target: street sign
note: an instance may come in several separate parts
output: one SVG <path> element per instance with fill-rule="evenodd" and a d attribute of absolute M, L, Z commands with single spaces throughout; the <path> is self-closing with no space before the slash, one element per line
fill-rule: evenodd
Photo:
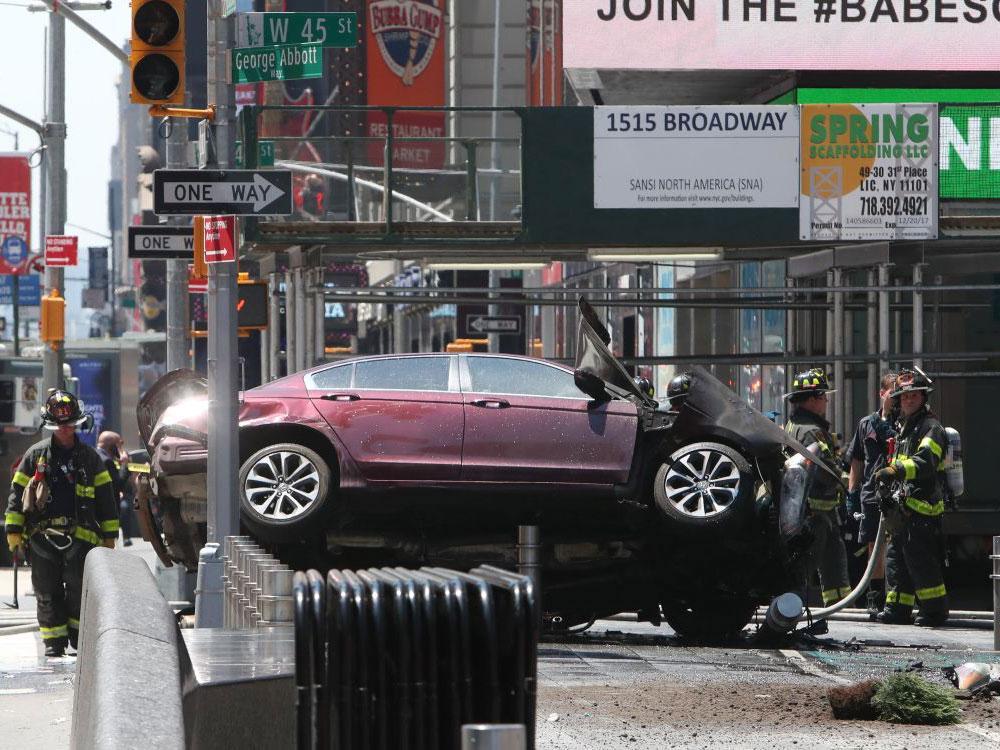
<path fill-rule="evenodd" d="M 236 216 L 205 216 L 203 222 L 205 263 L 235 262 L 236 258 Z"/>
<path fill-rule="evenodd" d="M 47 235 L 45 239 L 45 267 L 62 267 L 77 266 L 78 237 L 74 236 Z"/>
<path fill-rule="evenodd" d="M 191 260 L 193 256 L 193 227 L 165 226 L 142 226 L 128 227 L 128 258 L 145 260 L 158 259 L 178 259 Z"/>
<path fill-rule="evenodd" d="M 286 170 L 157 170 L 154 174 L 154 211 L 158 214 L 196 215 L 201 214 L 264 215 L 286 215 L 292 213 L 292 184 L 291 172 Z"/>
<path fill-rule="evenodd" d="M 466 319 L 466 327 L 469 332 L 486 333 L 513 334 L 519 334 L 521 331 L 521 321 L 520 317 L 514 316 L 497 316 L 469 315 Z"/>
<path fill-rule="evenodd" d="M 41 306 L 41 289 L 40 278 L 37 274 L 19 275 L 18 288 L 18 302 L 20 306 Z M 0 305 L 13 305 L 13 291 L 14 275 L 0 275 Z"/>
<path fill-rule="evenodd" d="M 257 159 L 257 167 L 273 167 L 275 160 L 275 142 L 271 140 L 258 140 Z M 236 147 L 235 162 L 237 166 L 241 168 L 245 166 L 242 141 L 236 141 Z"/>
<path fill-rule="evenodd" d="M 335 47 L 346 48 L 358 46 L 358 28 L 356 12 L 326 13 L 296 12 L 241 13 L 236 20 L 236 47 L 270 47 L 278 45 L 315 44 L 321 47 Z"/>
<path fill-rule="evenodd" d="M 231 83 L 246 83 L 321 78 L 323 74 L 323 48 L 315 44 L 310 45 L 288 45 L 258 48 L 238 48 L 231 50 Z"/>

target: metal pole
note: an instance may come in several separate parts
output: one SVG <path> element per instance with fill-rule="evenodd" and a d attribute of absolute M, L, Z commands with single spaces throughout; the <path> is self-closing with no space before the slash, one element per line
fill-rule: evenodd
<path fill-rule="evenodd" d="M 501 0 L 495 0 L 494 7 L 493 52 L 492 81 L 492 107 L 499 108 L 500 94 L 501 40 L 502 19 L 501 12 Z M 499 112 L 495 109 L 491 114 L 491 134 L 490 157 L 492 170 L 496 170 L 498 163 L 498 142 Z M 490 175 L 490 209 L 489 214 L 491 222 L 496 220 L 496 207 L 497 177 L 495 171 Z M 539 38 L 539 56 L 543 54 L 544 39 Z M 544 70 L 539 77 L 544 78 Z"/>
<path fill-rule="evenodd" d="M 526 746 L 526 727 L 521 724 L 466 724 L 461 726 L 461 750 L 524 750 Z"/>
<path fill-rule="evenodd" d="M 19 294 L 19 275 L 16 274 L 12 276 L 12 292 L 13 314 L 13 353 L 15 357 L 20 357 L 20 333 L 19 329 L 20 323 L 19 307 L 20 303 Z"/>
<path fill-rule="evenodd" d="M 518 573 L 528 576 L 531 580 L 534 588 L 538 611 L 542 612 L 541 593 L 542 582 L 541 577 L 542 568 L 540 526 L 531 525 L 519 525 L 517 535 L 517 565 Z"/>
<path fill-rule="evenodd" d="M 894 351 L 898 353 L 902 352 L 902 316 L 901 311 L 897 308 L 902 299 L 902 291 L 897 291 L 893 293 L 893 302 L 895 303 L 893 315 L 893 324 L 892 335 L 894 343 Z M 895 279 L 895 286 L 901 285 L 901 279 Z"/>
<path fill-rule="evenodd" d="M 281 376 L 280 367 L 280 291 L 280 282 L 281 276 L 277 273 L 270 273 L 269 278 L 269 323 L 268 352 L 270 363 L 269 369 L 270 379 L 277 379 Z"/>
<path fill-rule="evenodd" d="M 271 332 L 271 327 L 260 330 L 259 347 L 260 367 L 261 377 L 260 384 L 263 385 L 271 381 L 270 370 L 270 351 L 269 336 Z"/>
<path fill-rule="evenodd" d="M 189 359 L 188 322 L 188 281 L 187 264 L 185 260 L 172 259 L 166 261 L 167 291 L 167 370 L 171 371 L 186 367 Z M 166 149 L 166 168 L 181 168 L 185 166 L 187 142 L 186 121 L 178 118 L 167 118 L 169 128 Z M 182 225 L 185 220 L 180 217 L 171 217 L 169 224 Z"/>
<path fill-rule="evenodd" d="M 286 340 L 286 376 L 298 371 L 297 360 L 297 351 L 299 343 L 296 338 L 295 328 L 296 324 L 296 309 L 298 305 L 298 292 L 295 281 L 295 269 L 290 269 L 285 275 L 285 318 Z"/>
<path fill-rule="evenodd" d="M 314 349 L 315 345 L 315 314 L 316 296 L 313 282 L 315 274 L 313 268 L 308 268 L 303 272 L 304 288 L 303 321 L 304 335 L 302 350 L 303 354 L 303 370 L 311 367 L 314 361 L 315 355 Z"/>
<path fill-rule="evenodd" d="M 324 275 L 324 269 L 320 267 L 315 269 L 314 291 L 313 296 L 315 308 L 314 337 L 314 355 L 312 365 L 325 361 L 325 314 Z"/>
<path fill-rule="evenodd" d="M 476 155 L 477 144 L 473 141 L 465 141 L 466 155 L 466 218 L 469 222 L 478 220 L 477 154 Z"/>
<path fill-rule="evenodd" d="M 66 216 L 65 140 L 66 136 L 65 111 L 65 18 L 57 13 L 52 13 L 49 17 L 47 80 L 48 84 L 46 119 L 44 125 L 47 149 L 43 158 L 48 159 L 46 194 L 46 214 L 42 246 L 46 235 L 59 235 L 63 233 Z M 51 388 L 59 388 L 63 381 L 64 343 L 60 341 L 43 347 L 43 386 L 46 391 Z M 45 274 L 45 290 L 58 289 L 65 295 L 63 268 L 47 267 Z"/>
<path fill-rule="evenodd" d="M 924 320 L 923 316 L 924 292 L 915 290 L 912 294 L 912 306 L 913 310 L 912 317 L 912 349 L 914 357 L 914 364 L 918 367 L 923 367 L 923 336 Z M 923 264 L 915 263 L 912 272 L 914 287 L 921 286 L 923 282 L 922 274 L 923 270 Z"/>
<path fill-rule="evenodd" d="M 207 544 L 200 554 L 201 565 L 206 565 L 202 588 L 203 616 L 196 618 L 200 627 L 218 627 L 222 626 L 222 543 L 226 537 L 238 534 L 237 473 L 239 469 L 237 327 L 237 271 L 235 263 L 212 263 L 209 268 L 208 306 L 209 310 L 208 351 L 209 421 L 208 445 L 211 459 L 208 463 L 208 493 Z M 232 129 L 235 111 L 233 88 L 227 82 L 227 52 L 231 47 L 230 20 L 224 16 L 226 0 L 208 0 L 207 5 L 207 104 L 216 108 L 215 132 L 218 167 L 223 170 L 231 165 L 235 146 Z"/>
<path fill-rule="evenodd" d="M 42 0 L 52 12 L 50 18 L 59 17 L 61 23 L 65 23 L 64 17 L 70 21 L 103 47 L 124 65 L 129 65 L 129 55 L 111 40 L 100 32 L 65 4 L 56 0 Z"/>
<path fill-rule="evenodd" d="M 994 630 L 993 634 L 994 650 L 1000 650 L 1000 536 L 993 536 L 992 571 L 991 577 L 993 588 L 993 610 Z"/>
<path fill-rule="evenodd" d="M 889 291 L 878 291 L 878 350 L 880 358 L 878 365 L 880 372 L 885 372 L 889 367 L 888 355 L 890 354 L 889 297 Z M 889 285 L 890 273 L 890 268 L 888 264 L 880 264 L 878 268 L 879 287 L 884 290 Z"/>
<path fill-rule="evenodd" d="M 785 312 L 786 318 L 786 334 L 785 351 L 794 355 L 797 350 L 796 332 L 797 318 L 797 313 L 794 309 L 790 309 Z M 794 377 L 793 366 L 786 369 L 786 391 L 791 391 L 791 382 Z M 786 286 L 794 291 L 796 284 L 796 280 L 791 277 L 786 277 Z M 788 295 L 787 299 L 789 303 L 794 302 L 794 292 Z M 714 337 L 713 335 L 713 354 L 714 352 Z"/>
<path fill-rule="evenodd" d="M 876 292 L 869 291 L 867 295 L 868 306 L 866 319 L 867 329 L 867 353 L 872 354 L 878 351 L 878 296 Z M 867 365 L 867 392 L 865 404 L 865 410 L 876 391 L 879 377 L 878 366 L 877 362 L 872 362 Z M 874 287 L 876 283 L 876 270 L 869 270 L 867 276 L 869 287 Z"/>
<path fill-rule="evenodd" d="M 296 301 L 294 321 L 295 347 L 295 372 L 305 369 L 306 353 L 306 317 L 307 295 L 305 287 L 303 270 L 300 266 L 293 270 L 293 284 L 295 288 L 295 297 Z"/>
<path fill-rule="evenodd" d="M 846 421 L 844 411 L 846 387 L 844 380 L 845 367 L 842 359 L 837 359 L 834 363 L 834 381 L 835 385 L 833 422 L 835 431 L 840 438 L 842 443 L 844 439 Z M 845 314 L 844 309 L 844 294 L 836 291 L 833 295 L 833 354 L 838 357 L 842 356 L 845 350 L 844 333 Z M 841 268 L 834 268 L 831 273 L 833 285 L 837 287 L 841 285 L 843 272 Z"/>

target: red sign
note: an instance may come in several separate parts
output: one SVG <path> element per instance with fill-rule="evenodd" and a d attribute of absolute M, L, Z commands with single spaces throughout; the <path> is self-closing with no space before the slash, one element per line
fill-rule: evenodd
<path fill-rule="evenodd" d="M 78 238 L 73 236 L 48 235 L 45 239 L 45 261 L 46 267 L 68 267 L 77 265 L 78 249 Z"/>
<path fill-rule="evenodd" d="M 369 105 L 418 106 L 442 106 L 446 103 L 445 80 L 445 0 L 369 0 L 366 19 L 367 97 Z M 445 159 L 444 141 L 417 141 L 394 143 L 393 162 L 396 167 L 429 169 L 442 167 Z M 401 138 L 439 138 L 445 136 L 445 114 L 441 112 L 403 112 L 393 115 L 393 136 Z M 387 117 L 382 113 L 368 113 L 366 136 L 383 137 L 388 131 Z M 369 163 L 380 166 L 383 160 L 383 142 L 373 141 L 369 143 Z"/>
<path fill-rule="evenodd" d="M 208 278 L 196 278 L 194 275 L 194 267 L 190 263 L 188 266 L 188 292 L 194 294 L 203 294 L 208 292 Z"/>
<path fill-rule="evenodd" d="M 236 261 L 236 216 L 204 216 L 204 251 L 206 263 L 232 262 Z"/>
<path fill-rule="evenodd" d="M 0 155 L 0 274 L 26 274 L 30 252 L 31 231 L 31 176 L 28 157 L 15 154 Z"/>
<path fill-rule="evenodd" d="M 563 0 L 527 0 L 528 19 L 527 52 L 527 77 L 528 105 L 533 106 L 561 106 L 563 94 L 563 64 L 562 11 Z"/>

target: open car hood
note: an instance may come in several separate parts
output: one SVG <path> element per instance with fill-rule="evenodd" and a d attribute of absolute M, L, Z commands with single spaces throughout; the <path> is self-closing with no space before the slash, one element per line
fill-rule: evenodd
<path fill-rule="evenodd" d="M 149 442 L 154 429 L 167 408 L 184 400 L 195 398 L 207 398 L 207 380 L 196 372 L 188 369 L 179 369 L 170 372 L 160 378 L 140 399 L 137 409 L 137 417 L 139 434 L 148 451 L 152 452 Z"/>
<path fill-rule="evenodd" d="M 691 382 L 687 397 L 680 408 L 672 429 L 677 434 L 694 439 L 705 434 L 707 426 L 738 436 L 756 456 L 772 452 L 776 446 L 783 446 L 793 450 L 823 469 L 842 482 L 838 473 L 821 461 L 802 444 L 754 408 L 741 399 L 702 367 L 696 365 L 690 372 Z"/>
<path fill-rule="evenodd" d="M 600 320 L 593 308 L 582 296 L 579 300 L 580 316 L 577 334 L 575 368 L 596 376 L 605 382 L 632 395 L 651 408 L 656 408 L 656 401 L 641 392 L 625 369 L 608 348 L 611 338 L 610 333 Z"/>

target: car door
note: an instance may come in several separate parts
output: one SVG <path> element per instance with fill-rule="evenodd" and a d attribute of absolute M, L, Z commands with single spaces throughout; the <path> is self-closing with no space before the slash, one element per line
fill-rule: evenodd
<path fill-rule="evenodd" d="M 459 479 L 464 425 L 463 405 L 458 382 L 457 364 L 454 356 L 441 355 L 407 356 L 360 359 L 308 375 L 305 383 L 313 403 L 339 437 L 367 481 L 443 481 Z"/>
<path fill-rule="evenodd" d="M 596 405 L 576 387 L 572 372 L 544 361 L 516 357 L 461 355 L 461 372 L 466 425 L 462 457 L 462 481 L 559 482 L 590 484 L 608 484 L 627 480 L 637 433 L 637 409 L 631 402 L 616 400 Z"/>

